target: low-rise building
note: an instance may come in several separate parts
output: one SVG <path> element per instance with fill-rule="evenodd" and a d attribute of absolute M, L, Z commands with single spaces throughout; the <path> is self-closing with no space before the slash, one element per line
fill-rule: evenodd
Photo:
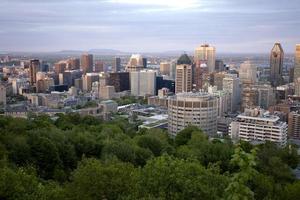
<path fill-rule="evenodd" d="M 237 116 L 236 120 L 231 123 L 229 129 L 229 134 L 234 141 L 241 140 L 251 142 L 264 142 L 269 141 L 277 143 L 281 146 L 285 146 L 287 142 L 287 138 L 288 126 L 286 122 L 282 122 L 279 117 L 275 115 L 271 115 L 268 111 L 266 111 L 259 109 L 246 109 L 244 113 Z"/>

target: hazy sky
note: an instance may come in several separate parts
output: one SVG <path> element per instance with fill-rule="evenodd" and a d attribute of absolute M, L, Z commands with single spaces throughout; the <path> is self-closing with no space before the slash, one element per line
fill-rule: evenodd
<path fill-rule="evenodd" d="M 0 0 L 0 50 L 17 51 L 41 51 L 101 49 L 106 48 L 139 52 L 156 52 L 170 50 L 186 50 L 191 51 L 200 44 L 205 42 L 216 46 L 218 52 L 269 52 L 275 42 L 281 42 L 286 52 L 294 52 L 295 44 L 300 42 L 300 0 Z"/>

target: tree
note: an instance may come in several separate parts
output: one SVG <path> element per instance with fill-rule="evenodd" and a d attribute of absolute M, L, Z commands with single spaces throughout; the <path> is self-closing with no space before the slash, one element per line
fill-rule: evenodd
<path fill-rule="evenodd" d="M 125 197 L 132 193 L 133 188 L 134 189 L 136 173 L 134 167 L 130 164 L 122 163 L 115 161 L 111 163 L 101 163 L 100 161 L 93 159 L 87 159 L 82 161 L 78 168 L 74 172 L 71 181 L 67 186 L 67 193 L 68 199 L 75 200 L 88 200 L 111 199 L 117 199 L 121 197 Z"/>
<path fill-rule="evenodd" d="M 251 150 L 251 153 L 247 153 L 243 151 L 241 147 L 237 147 L 233 156 L 231 160 L 231 163 L 239 168 L 239 170 L 232 175 L 230 184 L 228 186 L 225 191 L 225 199 L 228 200 L 249 200 L 253 199 L 254 200 L 254 194 L 248 186 L 248 183 L 257 172 L 254 168 L 256 165 L 255 159 L 256 157 L 256 151 L 255 149 Z"/>
<path fill-rule="evenodd" d="M 142 170 L 137 184 L 138 186 L 138 194 L 134 199 L 148 199 L 146 198 L 155 199 L 201 199 L 220 199 L 223 192 L 227 184 L 227 178 L 217 174 L 213 174 L 198 163 L 194 161 L 187 161 L 164 155 L 147 162 L 146 166 Z"/>

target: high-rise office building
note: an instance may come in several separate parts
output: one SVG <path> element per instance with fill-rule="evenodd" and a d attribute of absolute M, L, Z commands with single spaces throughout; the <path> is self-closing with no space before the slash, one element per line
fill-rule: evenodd
<path fill-rule="evenodd" d="M 66 70 L 67 66 L 67 62 L 63 61 L 61 61 L 54 64 L 54 72 L 57 74 L 62 73 Z"/>
<path fill-rule="evenodd" d="M 93 71 L 93 55 L 89 54 L 83 54 L 81 57 L 81 69 L 82 69 L 84 74 L 89 73 Z"/>
<path fill-rule="evenodd" d="M 33 85 L 35 84 L 37 80 L 36 78 L 36 74 L 39 70 L 40 66 L 40 61 L 38 60 L 31 60 L 30 63 L 29 70 L 30 84 Z"/>
<path fill-rule="evenodd" d="M 209 74 L 208 73 L 208 68 L 206 63 L 202 63 L 200 60 L 196 61 L 196 62 L 193 74 L 193 79 L 194 89 L 196 89 L 196 91 L 199 91 L 204 88 L 203 87 L 205 79 L 205 75 Z"/>
<path fill-rule="evenodd" d="M 272 115 L 270 113 L 263 110 L 255 109 L 246 109 L 244 113 L 237 116 L 236 121 L 231 122 L 229 130 L 229 134 L 233 140 L 237 141 L 241 140 L 251 142 L 264 142 L 269 141 L 279 144 L 277 145 L 285 146 L 287 142 L 287 136 L 288 126 L 286 122 L 282 122 L 278 116 Z"/>
<path fill-rule="evenodd" d="M 135 71 L 139 71 L 144 69 L 144 62 L 143 57 L 139 54 L 133 54 L 130 59 L 126 67 L 126 71 L 129 72 Z"/>
<path fill-rule="evenodd" d="M 215 63 L 215 71 L 218 72 L 224 71 L 225 67 L 224 62 L 221 60 L 216 60 Z"/>
<path fill-rule="evenodd" d="M 114 57 L 112 68 L 112 72 L 117 72 L 121 71 L 121 58 L 117 57 L 115 59 Z"/>
<path fill-rule="evenodd" d="M 295 85 L 295 94 L 296 96 L 300 96 L 300 78 L 296 79 L 294 83 Z"/>
<path fill-rule="evenodd" d="M 99 61 L 99 60 L 95 62 L 94 72 L 105 72 L 106 71 L 105 68 L 105 63 L 103 61 Z"/>
<path fill-rule="evenodd" d="M 143 58 L 143 67 L 146 68 L 147 68 L 147 64 L 148 64 L 147 58 Z"/>
<path fill-rule="evenodd" d="M 71 58 L 67 60 L 67 69 L 70 70 L 75 70 L 80 69 L 80 59 L 78 58 Z"/>
<path fill-rule="evenodd" d="M 245 61 L 240 65 L 239 74 L 240 82 L 241 80 L 242 84 L 248 85 L 251 84 L 255 84 L 257 81 L 257 69 L 256 65 L 255 65 L 250 61 Z"/>
<path fill-rule="evenodd" d="M 282 72 L 283 68 L 284 52 L 282 47 L 280 43 L 275 43 L 274 46 L 271 51 L 270 60 L 270 81 L 272 86 L 275 87 L 276 87 L 282 84 Z"/>
<path fill-rule="evenodd" d="M 4 85 L 0 85 L 0 104 L 6 105 L 6 87 Z"/>
<path fill-rule="evenodd" d="M 169 76 L 170 75 L 171 65 L 169 62 L 161 62 L 160 65 L 160 73 L 163 75 L 168 75 Z"/>
<path fill-rule="evenodd" d="M 300 111 L 293 111 L 288 114 L 288 134 L 290 138 L 297 139 L 299 140 L 300 138 Z"/>
<path fill-rule="evenodd" d="M 177 133 L 185 128 L 190 125 L 196 126 L 202 129 L 204 133 L 212 136 L 217 133 L 217 126 L 218 106 L 218 102 L 216 97 L 207 93 L 194 93 L 190 92 L 188 93 L 180 93 L 173 96 L 169 97 L 168 102 L 168 116 L 169 114 L 168 123 L 168 131 L 172 136 L 176 136 Z"/>
<path fill-rule="evenodd" d="M 239 77 L 238 79 L 236 75 L 230 74 L 229 76 L 229 74 L 223 78 L 223 89 L 224 91 L 228 91 L 231 95 L 230 111 L 233 112 L 238 111 L 240 107 L 241 97 L 241 90 Z"/>
<path fill-rule="evenodd" d="M 215 47 L 209 46 L 208 44 L 204 44 L 197 48 L 196 48 L 194 57 L 195 61 L 195 62 L 201 60 L 199 61 L 206 62 L 207 65 L 209 70 L 209 73 L 211 73 L 215 71 L 216 58 L 216 51 Z"/>
<path fill-rule="evenodd" d="M 117 72 L 115 73 L 109 73 L 108 81 L 108 85 L 114 86 L 115 87 L 115 91 L 118 92 L 129 91 L 130 89 L 129 72 Z"/>
<path fill-rule="evenodd" d="M 141 71 L 134 71 L 130 72 L 130 82 L 131 94 L 135 96 L 146 96 L 155 95 L 156 91 L 156 72 L 151 70 L 143 70 Z"/>
<path fill-rule="evenodd" d="M 176 84 L 175 93 L 188 92 L 192 91 L 192 62 L 187 54 L 183 54 L 178 60 L 177 62 L 176 69 Z"/>
<path fill-rule="evenodd" d="M 92 86 L 93 82 L 99 81 L 99 74 L 97 73 L 88 73 L 82 76 L 82 85 L 83 91 L 90 92 L 92 90 Z"/>
<path fill-rule="evenodd" d="M 298 79 L 299 77 L 300 79 L 300 44 L 297 44 L 296 46 L 295 59 L 294 74 L 294 81 Z"/>

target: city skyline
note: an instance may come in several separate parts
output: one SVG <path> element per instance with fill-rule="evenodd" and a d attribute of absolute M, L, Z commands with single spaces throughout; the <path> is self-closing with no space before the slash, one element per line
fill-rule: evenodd
<path fill-rule="evenodd" d="M 267 0 L 262 2 L 256 0 L 249 2 L 222 0 L 209 1 L 205 0 L 187 0 L 183 2 L 178 0 L 153 1 L 145 0 L 141 1 L 133 0 L 66 0 L 46 2 L 39 0 L 29 0 L 25 2 L 20 0 L 2 0 L 1 5 L 5 8 L 0 14 L 0 24 L 2 28 L 0 32 L 0 51 L 48 52 L 66 50 L 113 49 L 130 52 L 160 52 L 174 50 L 194 50 L 199 44 L 208 43 L 217 48 L 217 53 L 268 53 L 275 42 L 280 42 L 285 52 L 294 53 L 296 43 L 300 43 L 299 37 L 300 25 L 299 19 L 300 13 L 297 0 L 287 2 L 280 0 L 273 1 Z"/>

